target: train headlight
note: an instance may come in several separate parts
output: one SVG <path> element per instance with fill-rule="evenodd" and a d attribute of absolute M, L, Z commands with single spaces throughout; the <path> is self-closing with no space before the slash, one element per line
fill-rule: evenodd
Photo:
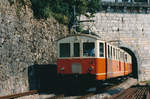
<path fill-rule="evenodd" d="M 91 65 L 88 70 L 91 71 L 94 69 L 93 65 L 92 67 Z"/>
<path fill-rule="evenodd" d="M 64 71 L 64 67 L 61 67 L 60 70 L 63 71 Z"/>

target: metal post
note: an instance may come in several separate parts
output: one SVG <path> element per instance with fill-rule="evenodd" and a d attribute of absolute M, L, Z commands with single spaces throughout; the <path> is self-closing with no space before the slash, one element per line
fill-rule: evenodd
<path fill-rule="evenodd" d="M 136 1 L 132 0 L 131 1 L 131 3 L 134 3 Z"/>
<path fill-rule="evenodd" d="M 148 6 L 150 4 L 150 0 L 147 0 Z"/>

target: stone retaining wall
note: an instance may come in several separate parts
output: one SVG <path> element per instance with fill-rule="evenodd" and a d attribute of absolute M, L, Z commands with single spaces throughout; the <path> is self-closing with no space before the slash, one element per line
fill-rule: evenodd
<path fill-rule="evenodd" d="M 64 25 L 60 24 L 54 19 L 53 18 L 45 20 L 46 19 L 40 19 L 38 20 L 34 18 L 33 13 L 30 7 L 30 4 L 25 6 L 23 6 L 19 9 L 19 8 L 16 7 L 16 2 L 14 5 L 10 5 L 10 3 L 6 0 L 0 0 L 0 96 L 8 95 L 18 93 L 25 92 L 29 90 L 29 83 L 28 79 L 29 77 L 28 72 L 28 68 L 33 65 L 36 64 L 56 64 L 56 57 L 57 53 L 56 46 L 56 40 L 59 38 L 68 34 L 67 29 Z"/>
<path fill-rule="evenodd" d="M 119 45 L 121 47 L 125 47 L 131 50 L 135 55 L 137 59 L 138 63 L 138 72 L 139 80 L 150 80 L 150 70 L 149 72 L 147 68 L 149 68 L 150 66 L 150 40 L 149 42 L 150 34 L 150 27 L 149 29 L 150 23 L 150 14 L 130 13 L 117 13 L 107 12 L 109 13 L 102 12 L 98 12 L 100 13 L 96 13 L 94 18 L 90 18 L 96 21 L 95 22 L 88 24 L 90 23 L 83 23 L 83 27 L 86 28 L 88 28 L 85 26 L 89 26 L 93 27 L 90 29 L 95 32 L 101 36 L 104 40 L 109 41 L 114 41 L 120 40 Z M 83 17 L 82 15 L 81 20 L 87 20 L 88 18 L 87 19 L 84 15 Z M 118 44 L 117 41 L 116 44 Z"/>

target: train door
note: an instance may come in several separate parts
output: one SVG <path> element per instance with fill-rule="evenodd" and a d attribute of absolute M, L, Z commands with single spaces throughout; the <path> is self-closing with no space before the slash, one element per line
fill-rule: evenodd
<path fill-rule="evenodd" d="M 112 69 L 113 71 L 112 64 L 112 46 L 111 45 L 107 43 L 107 78 L 112 78 L 112 74 L 113 72 Z"/>
<path fill-rule="evenodd" d="M 124 62 L 125 60 L 124 67 L 125 67 L 124 70 L 124 75 L 128 75 L 128 63 L 127 59 L 128 61 L 127 53 L 125 53 L 124 56 Z"/>
<path fill-rule="evenodd" d="M 106 79 L 106 60 L 105 56 L 106 58 L 105 53 L 105 42 L 103 41 L 98 41 L 97 47 L 98 51 L 97 52 L 98 56 L 96 60 L 97 66 L 97 67 L 96 71 L 97 69 L 96 73 L 97 77 L 96 75 L 97 79 L 98 80 L 102 80 Z"/>
<path fill-rule="evenodd" d="M 125 69 L 124 65 L 125 67 L 124 56 L 124 51 L 122 50 L 120 50 L 120 76 L 123 76 L 124 74 L 124 67 Z"/>
<path fill-rule="evenodd" d="M 124 72 L 123 77 L 125 74 L 125 66 L 126 68 L 125 59 L 125 52 L 123 50 L 123 70 L 122 71 Z"/>

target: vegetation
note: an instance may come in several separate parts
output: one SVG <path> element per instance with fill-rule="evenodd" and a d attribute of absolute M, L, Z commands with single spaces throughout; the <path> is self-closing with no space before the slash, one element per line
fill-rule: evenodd
<path fill-rule="evenodd" d="M 91 13 L 92 16 L 97 10 L 98 12 L 99 6 L 99 1 L 101 0 L 31 0 L 32 6 L 33 12 L 34 10 L 34 15 L 38 18 L 48 18 L 52 16 L 53 16 L 61 23 L 68 25 L 68 24 L 72 24 L 73 6 L 77 7 L 76 8 L 76 15 L 78 16 L 82 15 L 80 14 L 86 15 L 87 12 Z"/>
<path fill-rule="evenodd" d="M 34 14 L 35 17 L 39 19 L 42 18 L 46 18 L 44 19 L 48 18 L 52 17 L 52 16 L 61 23 L 67 25 L 69 25 L 70 28 L 73 24 L 75 18 L 73 16 L 73 7 L 75 7 L 76 11 L 76 16 L 85 15 L 90 17 L 93 16 L 94 13 L 99 10 L 99 6 L 100 6 L 99 4 L 100 0 L 7 0 L 9 1 L 11 5 L 15 4 L 17 9 L 16 12 L 18 17 L 21 11 L 20 8 L 28 4 L 27 3 L 27 2 L 31 2 L 31 6 L 33 10 Z M 88 11 L 90 14 L 90 16 L 86 14 Z"/>

